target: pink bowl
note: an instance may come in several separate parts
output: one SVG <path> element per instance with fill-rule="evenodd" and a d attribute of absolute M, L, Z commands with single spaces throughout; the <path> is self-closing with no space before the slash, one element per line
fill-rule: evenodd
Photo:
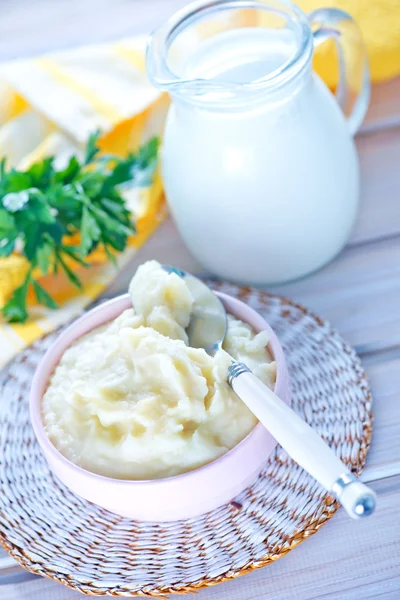
<path fill-rule="evenodd" d="M 105 303 L 87 313 L 72 324 L 58 337 L 45 354 L 34 375 L 30 395 L 30 415 L 35 434 L 51 470 L 65 485 L 78 495 L 119 515 L 140 520 L 163 521 L 186 519 L 209 511 L 229 502 L 256 478 L 277 443 L 263 425 L 259 424 L 235 447 L 211 463 L 185 474 L 158 480 L 131 481 L 114 479 L 94 474 L 72 463 L 58 451 L 49 439 L 44 428 L 41 411 L 41 401 L 51 375 L 65 350 L 80 336 L 116 317 L 131 305 L 129 295 L 123 295 Z M 277 376 L 275 391 L 284 402 L 290 404 L 290 389 L 288 372 L 282 347 L 275 333 L 259 314 L 242 302 L 226 294 L 217 293 L 228 312 L 246 322 L 256 331 L 267 330 L 270 335 L 269 349 L 277 363 Z"/>

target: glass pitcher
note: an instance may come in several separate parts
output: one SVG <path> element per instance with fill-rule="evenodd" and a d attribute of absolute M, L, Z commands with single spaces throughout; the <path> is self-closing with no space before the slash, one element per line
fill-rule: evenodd
<path fill-rule="evenodd" d="M 288 0 L 216 0 L 191 3 L 154 32 L 148 46 L 147 67 L 150 80 L 155 86 L 170 93 L 172 101 L 167 118 L 162 151 L 162 172 L 168 204 L 182 236 L 190 251 L 209 271 L 222 278 L 249 284 L 275 284 L 294 279 L 316 270 L 336 255 L 347 241 L 356 217 L 359 194 L 359 168 L 353 137 L 364 117 L 369 101 L 369 73 L 365 50 L 358 27 L 347 13 L 333 8 L 317 10 L 308 16 Z M 339 81 L 336 98 L 312 69 L 313 49 L 331 37 L 338 48 Z"/>

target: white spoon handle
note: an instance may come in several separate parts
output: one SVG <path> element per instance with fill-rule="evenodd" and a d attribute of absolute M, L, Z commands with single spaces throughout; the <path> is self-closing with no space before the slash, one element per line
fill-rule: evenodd
<path fill-rule="evenodd" d="M 368 516 L 373 512 L 376 502 L 376 497 L 374 492 L 355 477 L 339 459 L 331 449 L 315 431 L 264 384 L 244 365 L 235 361 L 230 367 L 228 380 L 236 393 L 293 459 L 310 474 L 327 490 L 335 495 L 347 512 L 353 519 Z"/>

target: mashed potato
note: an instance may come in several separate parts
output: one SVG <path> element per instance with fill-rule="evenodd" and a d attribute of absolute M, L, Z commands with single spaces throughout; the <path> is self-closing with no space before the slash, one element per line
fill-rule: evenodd
<path fill-rule="evenodd" d="M 43 400 L 43 412 L 46 431 L 53 444 L 70 460 L 87 470 L 110 477 L 125 479 L 152 479 L 177 475 L 208 463 L 236 445 L 252 430 L 257 420 L 228 385 L 226 379 L 231 356 L 246 363 L 262 381 L 271 387 L 275 379 L 275 366 L 266 348 L 268 340 L 265 331 L 255 336 L 249 326 L 230 316 L 224 348 L 211 358 L 204 350 L 189 347 L 185 330 L 189 322 L 193 300 L 184 280 L 177 275 L 164 272 L 156 261 L 150 261 L 139 268 L 130 285 L 130 293 L 133 308 L 126 310 L 115 320 L 88 333 L 66 350 L 52 376 Z"/>

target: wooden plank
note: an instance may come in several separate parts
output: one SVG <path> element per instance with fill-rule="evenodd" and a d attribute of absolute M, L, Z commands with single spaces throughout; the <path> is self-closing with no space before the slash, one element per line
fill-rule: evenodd
<path fill-rule="evenodd" d="M 400 238 L 395 238 L 358 247 L 346 249 L 337 259 L 313 275 L 293 283 L 275 287 L 270 289 L 304 304 L 319 314 L 329 319 L 352 345 L 361 353 L 400 344 L 400 314 L 398 309 L 400 298 Z"/>
<path fill-rule="evenodd" d="M 372 484 L 378 495 L 378 508 L 371 518 L 357 522 L 351 520 L 341 509 L 320 531 L 291 552 L 284 558 L 264 568 L 232 581 L 186 596 L 187 600 L 298 600 L 374 600 L 378 598 L 397 600 L 400 592 L 400 477 L 393 477 Z M 0 593 L 3 600 L 77 600 L 82 596 L 50 581 L 38 579 L 32 582 L 1 587 Z"/>
<path fill-rule="evenodd" d="M 356 141 L 360 159 L 361 181 L 361 194 L 359 214 L 355 228 L 349 244 L 364 243 L 382 238 L 386 236 L 392 236 L 400 234 L 400 170 L 398 166 L 400 162 L 400 128 L 358 136 Z"/>
<path fill-rule="evenodd" d="M 400 516 L 399 493 L 400 478 L 396 477 L 373 485 L 378 494 L 379 504 L 375 515 L 368 520 L 355 522 L 348 518 L 342 510 L 325 525 L 322 530 L 279 561 L 251 574 L 210 590 L 187 596 L 187 600 L 256 600 L 310 600 L 317 599 L 364 600 L 382 597 L 395 600 L 399 598 L 400 584 Z"/>
<path fill-rule="evenodd" d="M 34 575 L 23 569 L 0 547 L 0 586 L 3 586 L 11 584 L 15 584 L 28 581 L 36 578 Z M 0 592 L 0 597 L 3 598 L 1 591 Z"/>
<path fill-rule="evenodd" d="M 370 132 L 379 129 L 388 128 L 400 125 L 400 77 L 396 77 L 395 79 L 373 85 L 372 89 L 370 105 L 365 122 L 362 127 L 362 132 Z"/>
<path fill-rule="evenodd" d="M 157 25 L 162 23 L 174 12 L 186 4 L 188 0 L 84 0 L 71 0 L 55 2 L 51 0 L 0 0 L 0 60 L 6 60 L 45 53 L 92 43 L 97 43 L 149 32 Z"/>
<path fill-rule="evenodd" d="M 371 387 L 373 398 L 373 404 L 374 420 L 372 442 L 368 455 L 366 467 L 362 475 L 362 480 L 368 482 L 389 477 L 400 474 L 400 393 L 400 357 L 392 361 L 366 366 L 366 371 Z"/>

